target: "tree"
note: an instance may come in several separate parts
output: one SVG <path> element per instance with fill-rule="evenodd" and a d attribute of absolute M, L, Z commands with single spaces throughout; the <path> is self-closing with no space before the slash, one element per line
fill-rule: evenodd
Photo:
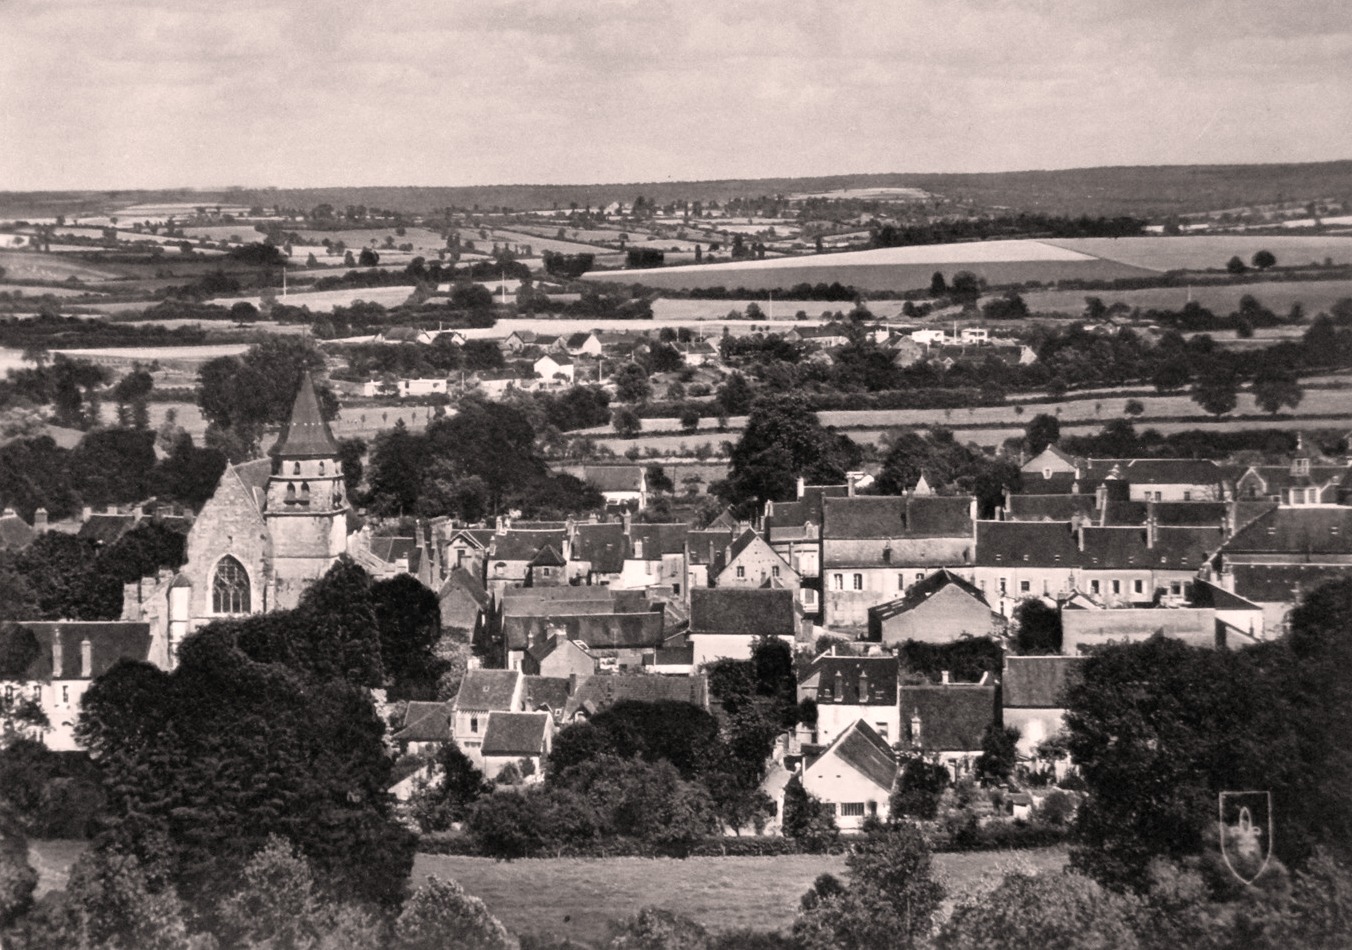
<path fill-rule="evenodd" d="M 447 830 L 452 822 L 464 821 L 468 816 L 472 806 L 485 795 L 491 793 L 491 787 L 481 772 L 460 749 L 456 742 L 445 742 L 437 755 L 436 761 L 442 776 L 441 782 L 428 787 L 420 794 L 415 802 L 419 824 L 424 832 Z"/>
<path fill-rule="evenodd" d="M 192 946 L 187 925 L 188 910 L 172 886 L 156 883 L 137 857 L 102 846 L 87 851 L 73 864 L 65 891 L 65 899 L 58 913 L 47 921 L 46 941 L 36 941 L 39 946 L 98 947 L 130 947 L 165 950 Z"/>
<path fill-rule="evenodd" d="M 810 851 L 822 850 L 840 836 L 834 816 L 834 808 L 822 802 L 805 790 L 799 778 L 793 777 L 789 782 L 784 791 L 782 828 L 785 836 L 796 840 Z"/>
<path fill-rule="evenodd" d="M 754 396 L 753 390 L 745 377 L 739 372 L 733 371 L 718 388 L 716 398 L 717 404 L 725 415 L 739 415 L 749 412 Z"/>
<path fill-rule="evenodd" d="M 721 492 L 728 504 L 743 505 L 770 499 L 786 500 L 794 496 L 797 477 L 801 476 L 814 484 L 835 484 L 844 481 L 845 473 L 860 463 L 860 449 L 847 437 L 822 427 L 801 393 L 785 393 L 760 397 L 753 406 L 744 431 L 731 453 L 729 476 Z"/>
<path fill-rule="evenodd" d="M 647 372 L 639 363 L 630 362 L 623 365 L 614 375 L 613 379 L 616 389 L 616 397 L 619 401 L 627 403 L 639 403 L 646 402 L 650 397 L 652 391 Z"/>
<path fill-rule="evenodd" d="M 945 890 L 931 875 L 930 852 L 920 831 L 913 824 L 882 825 L 874 821 L 846 860 L 850 880 L 845 890 L 818 889 L 803 898 L 804 908 L 794 923 L 793 933 L 807 950 L 887 950 L 916 947 L 926 940 Z"/>
<path fill-rule="evenodd" d="M 1265 270 L 1273 266 L 1277 263 L 1275 256 L 1269 250 L 1263 249 L 1254 253 L 1251 262 L 1254 268 L 1260 270 Z"/>
<path fill-rule="evenodd" d="M 1041 413 L 1032 418 L 1025 429 L 1025 442 L 1030 455 L 1037 455 L 1050 445 L 1054 444 L 1060 440 L 1060 431 L 1059 420 L 1053 415 Z"/>
<path fill-rule="evenodd" d="M 265 425 L 282 423 L 288 419 L 304 373 L 322 374 L 325 359 L 312 340 L 297 336 L 276 336 L 256 345 L 240 357 L 220 357 L 206 362 L 199 371 L 198 405 L 213 429 L 230 431 L 251 450 L 256 450 Z M 317 385 L 322 416 L 330 421 L 337 416 L 338 402 L 330 387 Z"/>
<path fill-rule="evenodd" d="M 977 771 L 985 781 L 998 782 L 1007 780 L 1012 773 L 1017 762 L 1017 743 L 1021 734 L 1017 727 L 1010 726 L 1002 727 L 993 722 L 985 728 L 982 739 L 982 752 L 976 763 Z"/>
<path fill-rule="evenodd" d="M 1303 394 L 1298 375 L 1293 369 L 1270 360 L 1265 360 L 1259 366 L 1253 381 L 1253 392 L 1256 403 L 1265 411 L 1274 415 L 1284 406 L 1295 409 L 1302 400 Z"/>
<path fill-rule="evenodd" d="M 940 763 L 929 761 L 918 755 L 906 759 L 900 771 L 898 781 L 892 792 L 889 805 L 891 820 L 896 821 L 903 817 L 922 820 L 928 820 L 936 817 L 940 799 L 950 783 L 950 776 L 947 768 Z"/>
<path fill-rule="evenodd" d="M 930 295 L 936 297 L 942 297 L 948 294 L 948 287 L 946 281 L 942 272 L 936 271 L 932 276 L 930 286 Z"/>
<path fill-rule="evenodd" d="M 1175 391 L 1185 386 L 1192 377 L 1191 362 L 1185 357 L 1180 355 L 1167 358 L 1160 362 L 1152 376 L 1152 383 L 1158 392 L 1162 393 Z"/>
<path fill-rule="evenodd" d="M 441 637 L 440 605 L 436 595 L 410 574 L 402 573 L 370 585 L 376 625 L 379 631 L 381 660 L 389 688 L 389 698 L 435 698 L 436 685 L 445 664 L 434 653 Z"/>
<path fill-rule="evenodd" d="M 1035 598 L 1023 600 L 1014 610 L 1014 619 L 1017 626 L 1017 646 L 1019 654 L 1057 654 L 1061 653 L 1062 632 L 1060 611 Z"/>
<path fill-rule="evenodd" d="M 960 271 L 953 276 L 949 289 L 949 296 L 957 303 L 975 303 L 980 296 L 984 284 L 977 275 L 969 271 Z"/>
<path fill-rule="evenodd" d="M 410 896 L 394 925 L 395 946 L 401 950 L 442 950 L 448 946 L 467 950 L 509 950 L 512 944 L 507 930 L 487 909 L 482 900 L 467 894 L 458 883 L 429 876 L 424 884 Z"/>
<path fill-rule="evenodd" d="M 632 409 L 625 407 L 620 407 L 611 412 L 611 424 L 615 432 L 623 438 L 634 438 L 642 431 L 642 421 Z"/>
<path fill-rule="evenodd" d="M 1145 410 L 1144 404 L 1139 399 L 1128 399 L 1124 405 L 1123 412 L 1127 415 L 1133 417 L 1137 417 L 1143 414 Z"/>
<path fill-rule="evenodd" d="M 663 909 L 649 907 L 612 925 L 611 939 L 606 950 L 710 950 L 710 936 L 703 926 L 692 920 Z"/>
<path fill-rule="evenodd" d="M 1006 875 L 996 889 L 960 902 L 939 933 L 936 944 L 940 950 L 1000 950 L 1011 947 L 1082 948 L 1086 950 L 1132 950 L 1139 945 L 1133 926 L 1139 908 L 1136 900 L 1110 891 L 1088 878 L 1075 873 L 1031 874 L 1017 872 Z"/>
<path fill-rule="evenodd" d="M 29 911 L 33 903 L 33 896 L 38 880 L 37 872 L 29 865 L 27 855 L 27 839 L 17 825 L 7 817 L 0 817 L 0 865 L 0 934 L 6 930 Z"/>
<path fill-rule="evenodd" d="M 1231 411 L 1237 406 L 1239 382 L 1234 365 L 1227 359 L 1214 359 L 1203 371 L 1194 384 L 1192 391 L 1192 400 L 1210 414 L 1221 416 Z"/>
<path fill-rule="evenodd" d="M 682 431 L 688 433 L 693 433 L 698 429 L 701 418 L 701 414 L 698 407 L 691 405 L 687 405 L 681 412 L 679 416 L 679 421 Z"/>
<path fill-rule="evenodd" d="M 1231 274 L 1236 275 L 1244 273 L 1247 269 L 1242 259 L 1237 255 L 1231 257 L 1227 263 L 1226 268 Z"/>

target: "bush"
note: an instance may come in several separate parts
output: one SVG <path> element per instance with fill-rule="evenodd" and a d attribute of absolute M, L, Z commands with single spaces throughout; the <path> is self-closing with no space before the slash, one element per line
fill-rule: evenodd
<path fill-rule="evenodd" d="M 507 930 L 487 909 L 482 900 L 467 894 L 461 885 L 432 876 L 412 894 L 394 925 L 395 946 L 409 950 L 441 950 L 450 946 L 463 950 L 506 950 L 512 945 Z"/>
<path fill-rule="evenodd" d="M 1089 878 L 1070 873 L 1035 875 L 1019 873 L 1007 875 L 995 890 L 960 903 L 938 936 L 937 946 L 945 950 L 993 950 L 1010 947 L 1072 947 L 1087 950 L 1131 950 L 1139 945 L 1131 924 L 1138 908 L 1136 900 L 1108 891 Z"/>

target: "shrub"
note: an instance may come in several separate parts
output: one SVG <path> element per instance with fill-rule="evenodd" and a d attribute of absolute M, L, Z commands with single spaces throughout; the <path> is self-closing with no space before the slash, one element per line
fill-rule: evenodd
<path fill-rule="evenodd" d="M 1136 900 L 1108 891 L 1090 879 L 1073 873 L 1037 875 L 1010 873 L 994 891 L 960 903 L 938 936 L 937 946 L 945 950 L 993 950 L 1010 947 L 1072 947 L 1085 950 L 1131 950 L 1139 945 L 1131 924 L 1138 907 Z"/>
<path fill-rule="evenodd" d="M 415 891 L 407 901 L 394 926 L 395 945 L 403 950 L 440 950 L 447 947 L 455 947 L 459 950 L 506 950 L 512 945 L 506 928 L 489 913 L 482 900 L 467 894 L 459 883 L 429 876 L 426 883 Z"/>

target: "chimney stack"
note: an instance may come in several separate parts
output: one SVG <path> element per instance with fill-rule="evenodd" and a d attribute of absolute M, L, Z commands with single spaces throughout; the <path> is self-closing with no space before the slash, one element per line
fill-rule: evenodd
<path fill-rule="evenodd" d="M 44 507 L 40 507 L 35 510 L 34 514 L 33 527 L 36 533 L 41 534 L 45 534 L 48 529 L 48 510 Z"/>
<path fill-rule="evenodd" d="M 941 670 L 941 681 L 942 685 L 950 685 L 950 670 Z"/>

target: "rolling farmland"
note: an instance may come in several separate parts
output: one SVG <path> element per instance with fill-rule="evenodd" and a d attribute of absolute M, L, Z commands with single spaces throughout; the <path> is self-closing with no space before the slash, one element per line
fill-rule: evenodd
<path fill-rule="evenodd" d="M 1084 308 L 1085 296 L 1097 296 L 1109 305 L 1118 302 L 1144 309 L 1179 309 L 1190 299 L 1218 314 L 1228 314 L 1237 309 L 1241 297 L 1251 295 L 1274 312 L 1285 314 L 1294 303 L 1300 303 L 1309 316 L 1328 309 L 1336 301 L 1352 296 L 1352 280 L 1322 280 L 1318 281 L 1281 281 L 1099 291 L 1069 290 L 1028 291 L 1021 295 L 1033 312 L 1056 312 L 1079 314 Z"/>
<path fill-rule="evenodd" d="M 1238 256 L 1247 263 L 1257 251 L 1266 249 L 1275 255 L 1279 265 L 1321 264 L 1327 256 L 1336 264 L 1352 263 L 1352 239 L 1332 236 L 1245 235 L 1189 235 L 1172 237 L 1152 237 L 1048 239 L 1047 243 L 1078 252 L 1154 271 L 1187 270 L 1224 270 L 1231 256 Z"/>

